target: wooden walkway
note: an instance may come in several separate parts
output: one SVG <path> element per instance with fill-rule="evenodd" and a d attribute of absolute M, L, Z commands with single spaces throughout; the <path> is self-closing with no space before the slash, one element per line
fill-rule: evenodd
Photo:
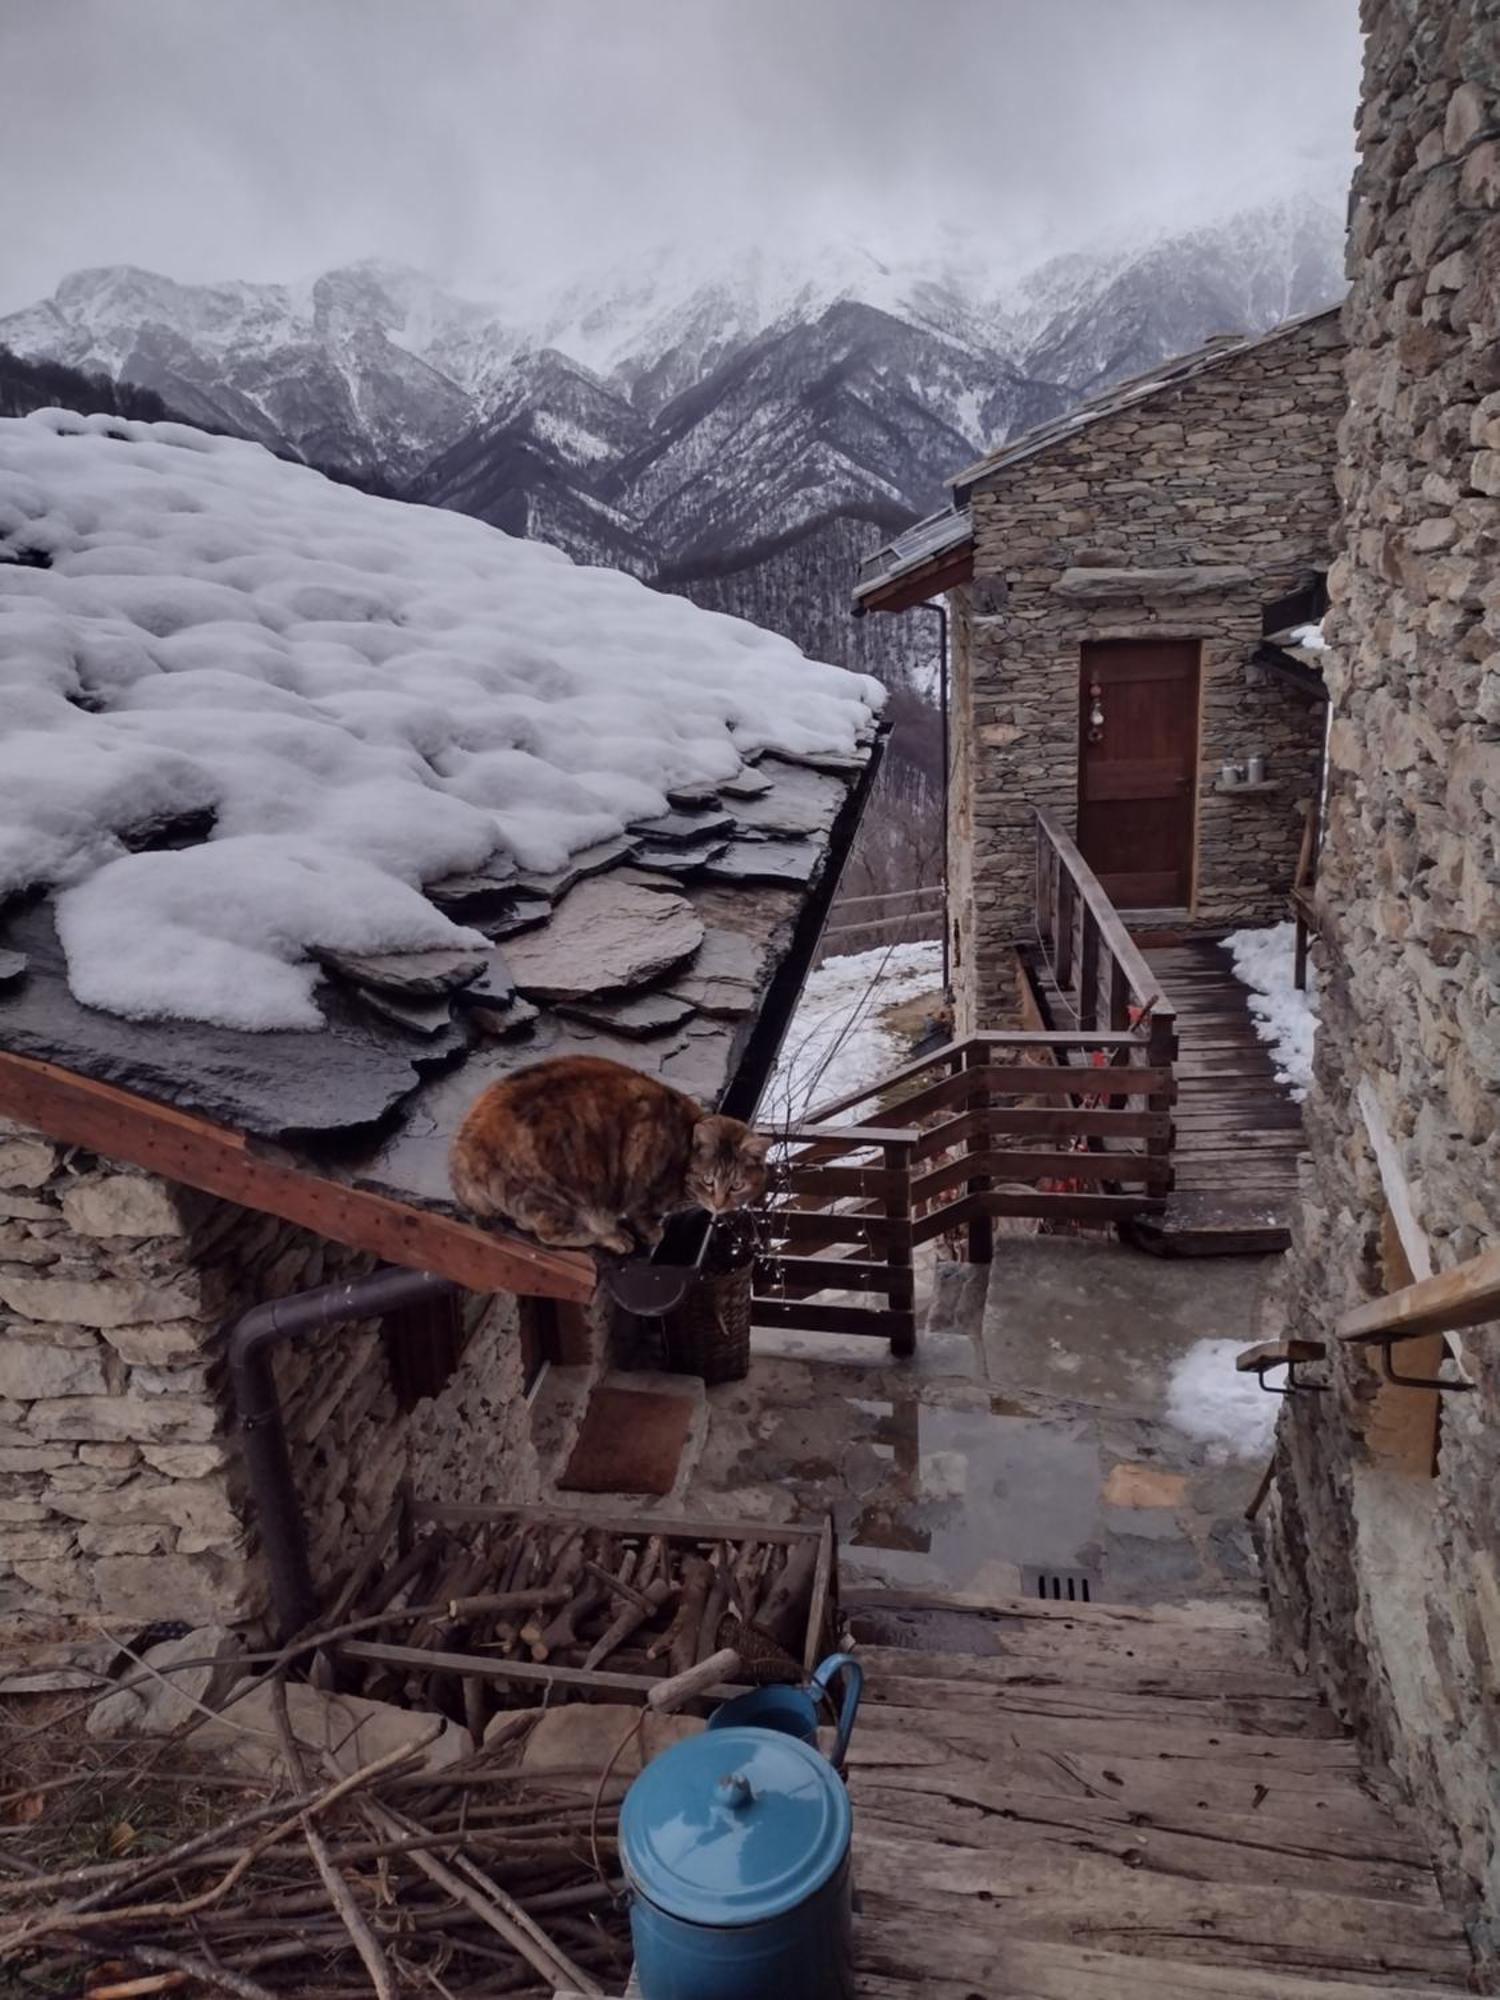
<path fill-rule="evenodd" d="M 856 1954 L 863 2000 L 1419 2000 L 1466 1990 L 1471 1960 L 1460 1923 L 1444 1909 L 1423 1843 L 1362 1777 L 1355 1749 L 1307 1684 L 1272 1658 L 1259 1607 L 1060 1607 L 1020 1599 L 977 1611 L 918 1611 L 904 1634 L 881 1607 L 914 1600 L 845 1593 L 853 1631 L 899 1638 L 901 1644 L 859 1644 L 868 1680 L 849 1765 L 855 1814 Z"/>
<path fill-rule="evenodd" d="M 1278 1081 L 1270 1050 L 1257 1034 L 1246 994 L 1223 944 L 1205 940 L 1188 940 L 1169 946 L 1145 949 L 1144 958 L 1176 1011 L 1178 1097 L 1174 1112 L 1174 1188 L 1163 1214 L 1131 1223 L 1128 1234 L 1142 1247 L 1180 1255 L 1284 1250 L 1297 1199 L 1297 1158 L 1302 1146 L 1300 1106 Z"/>

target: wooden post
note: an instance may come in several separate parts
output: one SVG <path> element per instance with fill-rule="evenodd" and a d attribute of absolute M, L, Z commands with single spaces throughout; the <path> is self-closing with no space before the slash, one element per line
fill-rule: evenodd
<path fill-rule="evenodd" d="M 891 1226 L 886 1254 L 888 1307 L 903 1316 L 902 1328 L 891 1335 L 890 1346 L 893 1357 L 907 1359 L 915 1353 L 912 1190 L 912 1148 L 909 1141 L 886 1142 L 882 1148 L 886 1170 L 898 1180 L 886 1195 L 885 1212 Z"/>
<path fill-rule="evenodd" d="M 1172 1071 L 1178 1051 L 1174 1017 L 1152 1013 L 1146 1046 L 1146 1066 Z M 1147 1182 L 1148 1193 L 1166 1195 L 1174 1185 L 1175 1173 L 1172 1163 L 1173 1139 L 1170 1125 L 1165 1135 L 1148 1137 L 1146 1148 L 1151 1158 L 1151 1179 Z M 1146 1103 L 1148 1110 L 1170 1114 L 1175 1095 L 1171 1090 L 1147 1096 Z"/>
<path fill-rule="evenodd" d="M 1097 1029 L 1099 1008 L 1099 932 L 1097 920 L 1091 908 L 1085 903 L 1083 907 L 1078 1009 L 1080 1030 L 1091 1033 Z"/>
<path fill-rule="evenodd" d="M 1112 952 L 1109 959 L 1109 1026 L 1111 1031 L 1124 1032 L 1130 1028 L 1131 993 L 1128 975 L 1120 959 Z"/>
<path fill-rule="evenodd" d="M 1036 851 L 1035 860 L 1034 920 L 1038 939 L 1046 956 L 1051 958 L 1051 947 L 1047 932 L 1050 908 L 1048 863 L 1053 853 L 1041 818 L 1038 814 L 1035 818 Z"/>
<path fill-rule="evenodd" d="M 987 1214 L 971 1216 L 968 1225 L 968 1258 L 971 1263 L 990 1264 L 993 1256 L 993 1219 Z M 964 1060 L 966 1070 L 981 1071 L 987 1067 L 988 1051 L 984 1043 L 969 1044 Z M 988 1091 L 982 1084 L 966 1096 L 965 1110 L 984 1110 L 988 1104 Z M 967 1193 L 971 1196 L 988 1194 L 992 1185 L 989 1177 L 978 1177 L 967 1182 Z M 971 1154 L 988 1150 L 984 1136 L 976 1148 L 972 1135 L 965 1140 L 965 1151 Z"/>
<path fill-rule="evenodd" d="M 1075 887 L 1071 875 L 1060 867 L 1057 872 L 1056 899 L 1056 941 L 1054 961 L 1056 983 L 1065 999 L 1072 985 L 1074 966 Z"/>

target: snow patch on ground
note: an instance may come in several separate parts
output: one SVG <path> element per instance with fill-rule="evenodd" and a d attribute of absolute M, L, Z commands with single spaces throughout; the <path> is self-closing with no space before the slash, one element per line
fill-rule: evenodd
<path fill-rule="evenodd" d="M 759 1112 L 763 1121 L 779 1125 L 801 1119 L 812 1106 L 873 1085 L 909 1058 L 909 1044 L 885 1023 L 888 1010 L 930 993 L 937 999 L 941 988 L 941 944 L 935 940 L 901 944 L 827 959 L 809 976 Z"/>
<path fill-rule="evenodd" d="M 1198 1342 L 1175 1363 L 1168 1385 L 1166 1415 L 1171 1425 L 1206 1446 L 1209 1459 L 1219 1464 L 1235 1458 L 1254 1460 L 1270 1454 L 1280 1399 L 1261 1389 L 1257 1375 L 1237 1373 L 1235 1362 L 1245 1343 L 1231 1339 L 1207 1339 Z"/>
<path fill-rule="evenodd" d="M 1299 992 L 1294 985 L 1295 925 L 1289 921 L 1266 928 L 1238 931 L 1225 939 L 1238 977 L 1250 990 L 1249 1007 L 1259 1037 L 1271 1047 L 1279 1080 L 1288 1085 L 1294 1098 L 1302 1102 L 1311 1086 L 1313 1053 L 1318 1014 L 1315 971 L 1309 966 L 1307 992 Z"/>
<path fill-rule="evenodd" d="M 422 894 L 422 885 L 504 854 L 525 870 L 554 871 L 575 851 L 666 810 L 669 787 L 729 779 L 761 751 L 849 754 L 867 739 L 883 693 L 872 679 L 808 660 L 787 640 L 449 511 L 372 498 L 245 443 L 173 424 L 148 425 L 54 410 L 0 422 L 0 893 L 53 886 L 72 989 L 87 1004 L 136 1018 L 188 1018 L 253 1029 L 318 1027 L 311 948 L 399 952 L 468 941 Z M 207 845 L 131 854 L 129 835 L 187 814 L 213 815 Z"/>

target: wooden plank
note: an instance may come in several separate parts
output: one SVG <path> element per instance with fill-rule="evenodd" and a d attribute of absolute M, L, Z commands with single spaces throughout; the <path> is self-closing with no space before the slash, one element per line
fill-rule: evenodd
<path fill-rule="evenodd" d="M 804 1167 L 792 1161 L 786 1184 L 799 1195 L 811 1194 L 874 1198 L 902 1192 L 901 1178 L 884 1167 L 856 1165 L 821 1165 Z"/>
<path fill-rule="evenodd" d="M 785 1300 L 757 1295 L 752 1299 L 752 1323 L 763 1326 L 787 1326 L 806 1330 L 859 1334 L 891 1340 L 899 1337 L 909 1329 L 909 1315 L 900 1310 L 860 1306 L 829 1305 L 803 1300 Z"/>
<path fill-rule="evenodd" d="M 1138 1112 L 1114 1107 L 991 1106 L 960 1116 L 920 1134 L 912 1150 L 915 1160 L 927 1159 L 973 1139 L 991 1134 L 1070 1138 L 1075 1136 L 1122 1139 L 1145 1139 L 1171 1136 L 1173 1121 L 1171 1112 Z"/>
<path fill-rule="evenodd" d="M 1072 1690 L 1082 1695 L 1115 1694 L 1147 1700 L 1213 1702 L 1230 1699 L 1274 1703 L 1288 1718 L 1322 1704 L 1318 1685 L 1277 1660 L 1250 1652 L 1247 1657 L 1235 1640 L 1204 1656 L 1199 1648 L 1184 1660 L 1175 1631 L 1163 1650 L 1139 1652 L 1128 1632 L 1106 1647 L 1091 1633 L 1057 1639 L 1022 1627 L 1027 1643 L 1021 1648 L 1009 1628 L 993 1642 L 1006 1648 L 994 1653 L 929 1652 L 860 1640 L 860 1654 L 868 1676 L 880 1680 L 965 1682 L 980 1688 L 1020 1688 L 1036 1692 Z M 851 1597 L 853 1615 L 869 1600 Z"/>
<path fill-rule="evenodd" d="M 807 1211 L 777 1207 L 764 1218 L 763 1243 L 782 1241 L 819 1247 L 836 1241 L 865 1245 L 877 1251 L 886 1248 L 892 1239 L 893 1225 L 883 1216 L 874 1214 Z M 779 1254 L 773 1250 L 765 1254 Z"/>
<path fill-rule="evenodd" d="M 426 1673 L 450 1673 L 469 1678 L 510 1681 L 548 1688 L 572 1688 L 644 1699 L 664 1675 L 650 1676 L 500 1658 L 490 1654 L 478 1655 L 353 1639 L 336 1642 L 327 1649 L 335 1655 L 374 1664 L 417 1669 Z M 721 1684 L 704 1690 L 698 1698 L 718 1702 L 749 1690 L 740 1684 Z"/>
<path fill-rule="evenodd" d="M 995 1191 L 971 1199 L 982 1201 L 991 1216 L 1042 1219 L 1065 1219 L 1100 1225 L 1138 1216 L 1163 1207 L 1163 1197 L 1145 1193 L 1134 1195 L 1108 1195 L 1084 1193 L 1014 1193 Z"/>
<path fill-rule="evenodd" d="M 740 1522 L 669 1515 L 615 1515 L 531 1503 L 489 1505 L 412 1500 L 411 1518 L 441 1526 L 480 1525 L 505 1521 L 551 1525 L 584 1525 L 607 1533 L 631 1536 L 659 1536 L 666 1540 L 714 1543 L 726 1540 L 740 1544 L 766 1544 L 789 1545 L 814 1539 L 822 1532 L 818 1525 Z"/>
<path fill-rule="evenodd" d="M 1185 1698 L 1169 1685 L 1145 1693 L 1137 1687 L 1081 1688 L 1070 1681 L 1046 1687 L 927 1674 L 908 1676 L 887 1665 L 877 1676 L 867 1672 L 867 1698 L 873 1710 L 888 1705 L 915 1710 L 930 1705 L 991 1718 L 998 1729 L 1040 1718 L 1123 1724 L 1117 1740 L 1127 1742 L 1136 1725 L 1215 1729 L 1249 1736 L 1298 1741 L 1309 1738 L 1343 1739 L 1342 1727 L 1323 1703 L 1299 1697 L 1292 1700 L 1228 1696 L 1216 1690 Z"/>
<path fill-rule="evenodd" d="M 824 1627 L 827 1620 L 833 1583 L 835 1543 L 832 1511 L 825 1514 L 820 1532 L 818 1553 L 815 1564 L 803 1661 L 804 1673 L 810 1677 L 822 1657 Z"/>
<path fill-rule="evenodd" d="M 65 1144 L 82 1146 L 108 1159 L 122 1160 L 208 1194 L 274 1216 L 397 1266 L 436 1273 L 478 1293 L 499 1291 L 587 1303 L 598 1284 L 594 1261 L 584 1253 L 552 1250 L 303 1171 L 252 1148 L 245 1136 L 191 1114 L 32 1059 L 0 1051 L 0 1111 Z"/>
<path fill-rule="evenodd" d="M 867 1762 L 876 1763 L 891 1754 L 891 1739 L 899 1739 L 895 1762 L 943 1761 L 960 1756 L 988 1757 L 1007 1741 L 1028 1752 L 1049 1749 L 1072 1755 L 1091 1753 L 1106 1759 L 1121 1750 L 1138 1759 L 1160 1759 L 1176 1767 L 1185 1786 L 1197 1781 L 1199 1767 L 1252 1766 L 1275 1780 L 1317 1783 L 1329 1772 L 1360 1773 L 1359 1746 L 1344 1737 L 1269 1737 L 1217 1727 L 1209 1722 L 1154 1725 L 1136 1720 L 1124 1738 L 1116 1718 L 1089 1720 L 1081 1716 L 1031 1714 L 1022 1728 L 997 1727 L 997 1719 L 941 1706 L 909 1708 L 871 1705 L 861 1715 Z"/>
<path fill-rule="evenodd" d="M 854 1291 L 885 1293 L 889 1280 L 889 1266 L 883 1262 L 824 1257 L 762 1256 L 756 1259 L 754 1281 L 757 1295 L 774 1296 L 779 1290 L 796 1288 L 800 1294 L 812 1290 L 835 1288 Z"/>
<path fill-rule="evenodd" d="M 1047 1879 L 1022 1866 L 1010 1872 L 1011 1856 L 911 1842 L 864 1825 L 857 1833 L 855 1869 L 864 1898 L 881 1898 L 955 1925 L 964 1925 L 977 1898 L 992 1905 L 994 1926 L 1008 1943 L 1025 1937 L 1130 1953 L 1151 1961 L 1166 1958 L 1232 1968 L 1381 1979 L 1391 1974 L 1467 1976 L 1471 1962 L 1458 1920 L 1440 1908 L 1277 1886 L 1196 1882 L 1078 1855 L 1066 1872 L 1053 1867 Z"/>
<path fill-rule="evenodd" d="M 1051 1180 L 1155 1184 L 1166 1171 L 1165 1161 L 1144 1152 L 1032 1151 L 1002 1149 L 968 1154 L 917 1177 L 912 1186 L 913 1199 L 922 1203 L 981 1174 L 991 1180 L 1027 1181 Z"/>
<path fill-rule="evenodd" d="M 1296 1888 L 1433 1908 L 1441 1901 L 1424 1845 L 1390 1827 L 1386 1836 L 1364 1828 L 1343 1830 L 1315 1811 L 1267 1822 L 1253 1814 L 1207 1813 L 1185 1798 L 1180 1811 L 1154 1818 L 1147 1825 L 1115 1799 L 1054 1799 L 1016 1791 L 1002 1813 L 942 1796 L 891 1788 L 857 1777 L 850 1788 L 860 1823 L 886 1839 L 904 1823 L 914 1841 L 1011 1855 L 1022 1882 L 1046 1870 L 1055 1878 L 1068 1875 L 1078 1854 L 1089 1867 L 1101 1858 L 1199 1883 L 1223 1882 Z"/>
<path fill-rule="evenodd" d="M 1454 1268 L 1434 1274 L 1388 1296 L 1372 1301 L 1348 1315 L 1339 1323 L 1338 1338 L 1353 1345 L 1379 1343 L 1393 1337 L 1404 1339 L 1426 1334 L 1459 1331 L 1500 1318 L 1500 1249 L 1491 1249 Z"/>
<path fill-rule="evenodd" d="M 1384 1978 L 1341 1980 L 1333 1987 L 1323 1976 L 1303 1977 L 1287 1969 L 1265 1971 L 1106 1951 L 1090 1946 L 1021 1939 L 974 1923 L 956 1930 L 952 1917 L 925 1916 L 874 1896 L 855 1929 L 855 1954 L 861 2000 L 989 2000 L 1451 2000 L 1452 1982 L 1442 1987 Z"/>

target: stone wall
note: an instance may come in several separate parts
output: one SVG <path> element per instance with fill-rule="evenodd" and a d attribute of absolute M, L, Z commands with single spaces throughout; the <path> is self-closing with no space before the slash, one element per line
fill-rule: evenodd
<path fill-rule="evenodd" d="M 1449 1268 L 1500 1242 L 1500 503 L 1500 0 L 1366 0 L 1367 51 L 1347 311 L 1349 409 L 1341 431 L 1342 548 L 1331 576 L 1332 795 L 1319 887 L 1329 935 L 1321 956 L 1322 1023 L 1307 1121 L 1311 1160 L 1291 1267 L 1290 1329 L 1329 1332 L 1350 1305 L 1402 1281 L 1388 1249 L 1395 1228 L 1412 1271 Z M 1330 1365 L 1334 1393 L 1288 1400 L 1279 1432 L 1276 1482 L 1261 1528 L 1280 1633 L 1313 1663 L 1342 1708 L 1392 1761 L 1424 1811 L 1492 1954 L 1500 1935 L 1500 1325 L 1453 1338 L 1473 1390 L 1444 1397 L 1379 1384 L 1372 1364 L 1340 1351 Z M 1436 1365 L 1437 1355 L 1404 1350 L 1408 1370 Z"/>
<path fill-rule="evenodd" d="M 1079 650 L 1085 640 L 1158 638 L 1200 640 L 1202 687 L 1195 919 L 1206 925 L 1269 921 L 1284 914 L 1321 743 L 1323 713 L 1248 663 L 1260 641 L 1262 609 L 1327 563 L 1335 501 L 1332 476 L 1336 422 L 1343 396 L 1337 320 L 1326 315 L 1240 354 L 1136 407 L 1095 419 L 972 495 L 976 577 L 961 593 L 959 682 L 971 690 L 954 703 L 963 724 L 956 778 L 972 823 L 972 862 L 955 839 L 949 872 L 972 883 L 958 909 L 966 974 L 959 981 L 961 1020 L 985 1023 L 1005 1008 L 1013 985 L 1012 939 L 1030 929 L 1034 870 L 1030 807 L 1041 804 L 1071 832 L 1076 824 Z M 1240 579 L 1184 598 L 1154 593 L 1096 603 L 1064 594 L 1063 572 L 1077 567 L 1139 570 L 1228 569 Z M 1213 790 L 1220 764 L 1263 753 L 1275 791 L 1226 795 Z"/>
<path fill-rule="evenodd" d="M 266 1608 L 268 1579 L 259 1561 L 227 1405 L 220 1329 L 230 1317 L 261 1301 L 359 1274 L 371 1261 L 283 1223 L 0 1124 L 0 1626 L 17 1635 L 58 1617 L 249 1619 Z M 492 1300 L 444 1389 L 405 1414 L 398 1409 L 376 1326 L 344 1327 L 276 1352 L 275 1367 L 317 1580 L 325 1582 L 346 1564 L 411 1468 L 432 1497 L 531 1497 L 538 1479 L 527 1427 L 514 1299 Z"/>

